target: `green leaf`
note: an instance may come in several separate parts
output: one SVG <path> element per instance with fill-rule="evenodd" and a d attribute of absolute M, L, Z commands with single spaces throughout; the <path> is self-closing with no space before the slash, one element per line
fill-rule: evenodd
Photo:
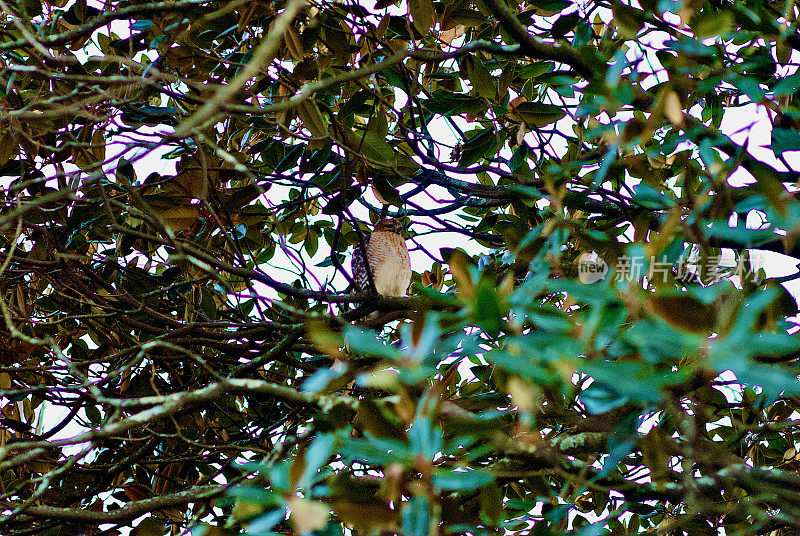
<path fill-rule="evenodd" d="M 416 496 L 404 505 L 402 512 L 402 527 L 404 536 L 427 536 L 429 533 L 430 518 L 428 500 L 423 496 Z"/>
<path fill-rule="evenodd" d="M 493 481 L 493 476 L 487 471 L 479 469 L 455 470 L 441 469 L 435 471 L 432 480 L 433 485 L 445 490 L 474 490 Z"/>
<path fill-rule="evenodd" d="M 343 332 L 345 345 L 350 351 L 367 356 L 372 356 L 396 360 L 402 358 L 402 355 L 395 347 L 386 345 L 380 341 L 376 332 L 372 330 L 359 328 L 355 326 L 346 326 Z"/>
<path fill-rule="evenodd" d="M 634 194 L 630 199 L 635 203 L 646 208 L 657 209 L 666 209 L 674 206 L 675 200 L 646 183 L 640 183 L 634 187 Z"/>
<path fill-rule="evenodd" d="M 800 88 L 800 72 L 799 72 L 778 80 L 773 87 L 772 90 L 776 96 L 785 95 L 794 95 Z"/>
<path fill-rule="evenodd" d="M 153 26 L 153 20 L 139 20 L 130 25 L 132 30 L 139 31 L 145 31 L 149 29 Z"/>
<path fill-rule="evenodd" d="M 282 173 L 297 166 L 301 159 L 305 151 L 306 147 L 304 144 L 297 144 L 291 146 L 282 159 L 278 163 L 275 168 L 275 173 Z"/>
<path fill-rule="evenodd" d="M 652 364 L 631 362 L 595 362 L 582 362 L 578 368 L 592 377 L 600 387 L 604 387 L 614 394 L 619 398 L 642 403 L 658 403 L 661 399 L 660 389 L 664 386 L 677 384 L 683 381 L 692 372 L 687 369 L 681 369 L 677 371 L 671 371 L 656 369 Z"/>
<path fill-rule="evenodd" d="M 441 452 L 443 448 L 443 434 L 441 429 L 432 425 L 431 421 L 428 417 L 418 416 L 412 424 L 408 433 L 410 444 L 411 452 L 416 455 L 420 455 L 427 460 L 433 460 L 437 453 Z"/>
<path fill-rule="evenodd" d="M 507 187 L 508 191 L 513 192 L 519 194 L 523 197 L 536 201 L 547 197 L 545 193 L 536 188 L 531 186 L 517 185 L 511 185 Z"/>
<path fill-rule="evenodd" d="M 422 101 L 424 107 L 431 112 L 447 116 L 458 115 L 463 113 L 476 114 L 481 113 L 486 110 L 488 105 L 485 100 L 480 98 L 458 93 L 454 93 L 444 90 L 436 90 L 429 99 Z"/>
<path fill-rule="evenodd" d="M 361 428 L 368 432 L 376 438 L 387 438 L 402 441 L 406 440 L 405 428 L 400 423 L 396 421 L 387 405 L 368 398 L 363 398 L 360 402 L 356 420 Z"/>
<path fill-rule="evenodd" d="M 99 425 L 102 420 L 102 416 L 99 410 L 96 406 L 92 405 L 87 405 L 84 409 L 87 417 L 91 423 L 95 425 Z"/>
<path fill-rule="evenodd" d="M 506 518 L 506 512 L 504 507 L 505 497 L 505 493 L 503 487 L 496 482 L 492 481 L 486 485 L 483 485 L 479 495 L 481 505 L 480 514 L 483 518 L 487 519 L 493 525 L 498 525 Z"/>
<path fill-rule="evenodd" d="M 547 385 L 552 383 L 559 379 L 558 374 L 548 370 L 540 364 L 529 360 L 527 356 L 521 355 L 504 350 L 494 350 L 484 355 L 489 362 L 501 367 L 509 372 L 517 374 L 540 385 Z"/>
<path fill-rule="evenodd" d="M 468 166 L 477 162 L 486 156 L 496 152 L 498 145 L 497 135 L 493 129 L 482 129 L 470 137 L 466 142 L 463 147 L 459 164 L 464 167 Z"/>
<path fill-rule="evenodd" d="M 321 138 L 327 138 L 328 134 L 327 123 L 318 106 L 312 99 L 306 99 L 297 106 L 296 111 L 299 118 L 303 121 L 303 125 L 311 132 L 314 137 Z"/>
<path fill-rule="evenodd" d="M 394 150 L 386 140 L 384 136 L 376 132 L 368 130 L 364 133 L 363 138 L 358 140 L 356 147 L 360 146 L 365 156 L 378 163 L 386 164 L 387 166 L 392 167 L 396 165 L 396 155 Z M 357 134 L 356 138 L 361 138 Z"/>
<path fill-rule="evenodd" d="M 399 463 L 413 457 L 405 444 L 396 441 L 392 442 L 386 440 L 382 443 L 378 444 L 376 440 L 365 433 L 366 440 L 347 437 L 345 438 L 340 438 L 341 445 L 337 451 L 345 460 L 366 463 L 382 465 L 388 465 L 394 463 Z"/>
<path fill-rule="evenodd" d="M 131 534 L 133 536 L 163 536 L 165 529 L 164 522 L 154 517 L 147 517 L 139 522 L 135 529 Z"/>
<path fill-rule="evenodd" d="M 663 42 L 665 46 L 672 50 L 689 54 L 704 56 L 716 56 L 716 50 L 712 47 L 706 45 L 696 39 L 683 36 L 680 40 L 671 40 Z M 669 56 L 663 49 L 661 57 Z"/>
<path fill-rule="evenodd" d="M 461 302 L 453 294 L 443 293 L 429 287 L 424 287 L 418 283 L 413 283 L 414 294 L 421 295 L 429 300 L 430 305 L 455 306 Z"/>
<path fill-rule="evenodd" d="M 300 489 L 308 489 L 316 480 L 318 471 L 327 463 L 333 451 L 335 440 L 334 436 L 330 434 L 321 434 L 316 437 L 308 448 L 305 453 L 305 462 L 306 464 L 304 472 L 299 483 Z"/>
<path fill-rule="evenodd" d="M 480 26 L 487 21 L 486 17 L 478 11 L 465 9 L 455 9 L 451 16 L 452 20 L 461 25 L 468 27 L 475 27 Z"/>
<path fill-rule="evenodd" d="M 333 380 L 341 376 L 342 372 L 340 369 L 334 369 L 326 367 L 322 367 L 318 369 L 301 384 L 301 392 L 312 393 L 317 393 L 321 391 Z"/>
<path fill-rule="evenodd" d="M 732 27 L 734 19 L 733 14 L 729 11 L 718 12 L 711 10 L 704 10 L 700 15 L 692 19 L 691 27 L 696 37 L 701 39 L 710 37 L 726 35 Z"/>
<path fill-rule="evenodd" d="M 768 403 L 772 404 L 783 392 L 783 396 L 795 396 L 800 394 L 800 381 L 795 374 L 784 369 L 779 365 L 771 365 L 754 362 L 753 360 L 744 358 L 739 353 L 738 355 L 725 351 L 721 358 L 713 360 L 715 369 L 721 372 L 728 370 L 734 373 L 739 381 L 747 385 L 760 387 L 763 393 L 769 398 Z M 730 350 L 736 351 L 732 347 Z"/>
<path fill-rule="evenodd" d="M 473 88 L 480 97 L 488 99 L 495 99 L 497 94 L 497 85 L 495 80 L 481 61 L 476 57 L 468 57 L 465 62 L 467 66 L 467 75 Z"/>
<path fill-rule="evenodd" d="M 175 117 L 178 112 L 177 108 L 169 106 L 164 107 L 150 106 L 127 106 L 123 108 L 122 116 L 122 120 L 129 125 L 134 126 L 146 125 L 153 126 L 161 124 L 175 124 Z"/>
<path fill-rule="evenodd" d="M 269 469 L 269 479 L 272 486 L 278 491 L 288 491 L 290 483 L 290 472 L 291 462 L 285 460 L 276 464 Z"/>
<path fill-rule="evenodd" d="M 372 184 L 373 188 L 377 191 L 384 200 L 393 205 L 398 207 L 402 207 L 404 203 L 402 198 L 394 187 L 390 184 L 388 180 L 382 177 L 378 177 L 373 180 Z"/>
<path fill-rule="evenodd" d="M 504 308 L 501 304 L 501 300 L 494 285 L 488 278 L 481 278 L 475 289 L 475 296 L 473 306 L 473 313 L 476 323 L 488 334 L 495 336 L 499 333 L 503 325 Z"/>
<path fill-rule="evenodd" d="M 425 35 L 436 22 L 436 11 L 434 6 L 432 0 L 409 0 L 409 11 L 412 17 L 413 23 L 416 28 L 421 34 Z"/>
<path fill-rule="evenodd" d="M 782 156 L 783 152 L 800 150 L 800 132 L 790 129 L 775 127 L 772 131 L 770 147 L 776 156 Z"/>
<path fill-rule="evenodd" d="M 516 74 L 521 78 L 526 79 L 534 79 L 554 69 L 554 65 L 552 62 L 542 61 L 537 61 L 535 62 L 524 66 L 518 70 Z"/>
<path fill-rule="evenodd" d="M 247 524 L 247 535 L 268 534 L 276 525 L 284 520 L 286 516 L 286 511 L 283 507 L 278 509 L 273 510 L 254 519 Z"/>
<path fill-rule="evenodd" d="M 737 227 L 730 227 L 726 221 L 719 221 L 713 222 L 705 230 L 705 235 L 710 238 L 718 238 L 731 241 L 747 247 L 755 247 L 759 245 L 777 239 L 777 235 L 770 229 L 747 229 L 740 219 Z"/>
<path fill-rule="evenodd" d="M 531 4 L 537 8 L 538 14 L 547 16 L 549 14 L 555 14 L 574 4 L 566 0 L 534 0 Z"/>
<path fill-rule="evenodd" d="M 736 75 L 729 76 L 729 81 L 738 89 L 748 96 L 750 100 L 757 103 L 761 102 L 765 94 L 765 90 L 760 87 L 760 83 L 758 79 L 750 76 Z"/>
<path fill-rule="evenodd" d="M 616 392 L 612 389 L 605 386 L 592 384 L 580 394 L 581 401 L 589 412 L 594 415 L 599 415 L 608 412 L 629 402 L 629 398 Z"/>
<path fill-rule="evenodd" d="M 516 113 L 525 123 L 531 127 L 541 128 L 548 125 L 556 122 L 561 119 L 566 115 L 566 111 L 558 106 L 535 102 L 523 102 L 513 107 Z"/>
<path fill-rule="evenodd" d="M 644 13 L 640 10 L 630 7 L 619 2 L 613 4 L 612 8 L 614 16 L 614 22 L 622 35 L 629 39 L 635 39 L 638 33 L 644 25 Z"/>
<path fill-rule="evenodd" d="M 349 60 L 349 46 L 350 33 L 342 30 L 340 23 L 331 19 L 327 19 L 330 21 L 323 29 L 326 41 L 338 61 L 346 64 Z"/>
<path fill-rule="evenodd" d="M 577 12 L 563 15 L 556 20 L 551 29 L 551 33 L 554 37 L 559 39 L 564 38 L 567 33 L 573 30 L 578 23 L 583 19 Z"/>

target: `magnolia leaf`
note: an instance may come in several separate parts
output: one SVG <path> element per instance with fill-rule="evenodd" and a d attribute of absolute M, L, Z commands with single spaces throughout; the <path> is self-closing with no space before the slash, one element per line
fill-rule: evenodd
<path fill-rule="evenodd" d="M 393 148 L 388 143 L 383 135 L 375 131 L 367 130 L 364 134 L 360 142 L 361 149 L 366 157 L 378 164 L 384 164 L 390 167 L 394 166 L 396 162 L 396 154 Z"/>
<path fill-rule="evenodd" d="M 403 199 L 400 196 L 397 191 L 389 182 L 389 181 L 382 177 L 378 177 L 372 181 L 372 187 L 377 198 L 383 204 L 390 204 L 395 206 L 402 207 L 404 203 Z"/>
<path fill-rule="evenodd" d="M 479 161 L 486 156 L 495 152 L 498 144 L 497 133 L 492 129 L 482 129 L 470 137 L 463 146 L 459 163 L 462 166 L 466 167 Z"/>
<path fill-rule="evenodd" d="M 165 528 L 164 522 L 159 520 L 154 517 L 148 517 L 148 518 L 141 520 L 136 528 L 131 532 L 131 536 L 163 536 Z"/>
<path fill-rule="evenodd" d="M 300 535 L 309 533 L 315 530 L 323 529 L 326 525 L 330 515 L 330 509 L 324 503 L 316 501 L 312 501 L 295 496 L 291 496 L 287 501 L 290 511 L 290 521 L 295 532 Z"/>
<path fill-rule="evenodd" d="M 493 481 L 493 477 L 489 472 L 480 469 L 476 470 L 439 470 L 435 472 L 432 478 L 432 484 L 442 489 L 453 490 L 474 490 Z"/>
<path fill-rule="evenodd" d="M 413 498 L 410 502 L 405 503 L 402 512 L 402 521 L 403 533 L 407 536 L 427 536 L 429 533 L 430 515 L 428 502 L 424 496 L 418 496 Z"/>
<path fill-rule="evenodd" d="M 170 208 L 160 213 L 159 215 L 166 225 L 170 227 L 174 231 L 180 232 L 185 231 L 193 227 L 198 220 L 200 211 L 198 205 L 182 205 L 176 207 Z"/>
<path fill-rule="evenodd" d="M 561 119 L 566 115 L 566 111 L 558 106 L 535 102 L 523 102 L 516 105 L 512 108 L 515 114 L 530 127 L 540 128 L 556 122 Z"/>
<path fill-rule="evenodd" d="M 711 10 L 705 10 L 698 16 L 693 18 L 690 25 L 696 37 L 700 39 L 718 36 L 724 36 L 732 27 L 734 20 L 733 14 L 729 11 L 718 12 Z"/>
<path fill-rule="evenodd" d="M 683 106 L 678 95 L 675 91 L 670 90 L 665 93 L 664 100 L 664 114 L 672 124 L 679 127 L 684 124 L 683 110 Z"/>
<path fill-rule="evenodd" d="M 730 82 L 738 89 L 748 96 L 752 102 L 759 103 L 763 98 L 766 92 L 761 87 L 760 81 L 756 78 L 751 76 L 735 75 L 730 76 Z"/>
<path fill-rule="evenodd" d="M 333 502 L 333 511 L 346 525 L 359 529 L 366 534 L 371 534 L 382 529 L 393 531 L 399 530 L 400 514 L 398 510 L 392 509 L 385 505 L 372 503 L 361 504 L 343 500 Z"/>
<path fill-rule="evenodd" d="M 305 99 L 297 108 L 297 113 L 303 122 L 304 126 L 316 137 L 320 138 L 324 138 L 328 137 L 327 125 L 325 119 L 316 103 L 310 99 Z"/>
<path fill-rule="evenodd" d="M 414 25 L 419 32 L 424 35 L 432 28 L 436 21 L 436 11 L 432 0 L 409 0 L 409 9 Z"/>
<path fill-rule="evenodd" d="M 693 296 L 685 293 L 676 293 L 674 294 L 654 294 L 647 297 L 647 306 L 651 312 L 673 326 L 682 330 L 697 333 L 711 333 L 716 325 L 717 309 L 714 305 L 703 303 Z"/>
<path fill-rule="evenodd" d="M 302 60 L 304 57 L 303 45 L 299 35 L 293 27 L 288 26 L 284 35 L 285 42 L 291 58 L 296 61 Z"/>
<path fill-rule="evenodd" d="M 800 134 L 797 130 L 774 127 L 772 131 L 770 147 L 776 156 L 781 156 L 784 152 L 800 150 Z"/>
<path fill-rule="evenodd" d="M 464 62 L 467 67 L 467 73 L 471 84 L 478 96 L 490 99 L 496 98 L 497 90 L 496 82 L 482 62 L 477 57 L 467 57 Z"/>
<path fill-rule="evenodd" d="M 638 33 L 642 28 L 644 24 L 644 14 L 641 10 L 630 7 L 619 2 L 615 2 L 612 7 L 614 17 L 613 21 L 623 36 L 629 39 L 635 39 Z"/>
<path fill-rule="evenodd" d="M 503 327 L 503 312 L 506 307 L 494 284 L 488 278 L 482 277 L 479 281 L 474 290 L 473 314 L 476 322 L 484 331 L 495 337 Z"/>
<path fill-rule="evenodd" d="M 634 187 L 634 194 L 631 199 L 635 203 L 641 206 L 654 209 L 666 209 L 674 206 L 675 202 L 673 199 L 646 183 L 640 183 Z"/>
<path fill-rule="evenodd" d="M 392 359 L 399 359 L 403 356 L 395 347 L 386 345 L 379 340 L 376 332 L 372 330 L 361 329 L 354 326 L 347 326 L 343 331 L 345 345 L 348 350 L 359 354 Z"/>
<path fill-rule="evenodd" d="M 193 168 L 180 173 L 176 178 L 176 182 L 182 186 L 190 197 L 197 199 L 207 199 L 209 194 L 209 175 L 207 170 Z"/>

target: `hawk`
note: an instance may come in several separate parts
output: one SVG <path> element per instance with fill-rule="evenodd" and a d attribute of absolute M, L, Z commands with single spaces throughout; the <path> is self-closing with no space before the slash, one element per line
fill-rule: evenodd
<path fill-rule="evenodd" d="M 378 293 L 382 295 L 400 297 L 405 296 L 411 280 L 411 274 L 409 253 L 405 241 L 400 234 L 401 223 L 397 220 L 392 218 L 385 218 L 378 221 L 375 225 L 373 231 L 364 241 L 367 263 L 365 263 L 360 244 L 356 244 L 351 262 L 354 283 L 356 290 L 363 291 L 371 290 L 367 270 L 367 264 L 371 273 L 373 282 Z"/>

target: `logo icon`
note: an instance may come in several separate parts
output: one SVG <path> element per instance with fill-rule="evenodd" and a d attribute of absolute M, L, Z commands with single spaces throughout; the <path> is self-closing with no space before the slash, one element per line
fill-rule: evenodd
<path fill-rule="evenodd" d="M 578 280 L 585 284 L 592 284 L 603 280 L 608 271 L 608 264 L 593 251 L 583 253 L 577 258 L 578 274 Z"/>

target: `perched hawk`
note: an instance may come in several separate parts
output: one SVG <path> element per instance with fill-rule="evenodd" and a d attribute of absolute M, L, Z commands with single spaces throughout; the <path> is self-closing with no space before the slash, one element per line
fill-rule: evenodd
<path fill-rule="evenodd" d="M 368 263 L 364 262 L 360 244 L 356 244 L 351 262 L 355 287 L 359 291 L 371 290 L 366 269 L 368 264 L 377 293 L 384 295 L 400 297 L 405 296 L 411 280 L 411 274 L 409 253 L 404 240 L 400 234 L 400 222 L 391 218 L 386 218 L 378 221 L 375 225 L 372 233 L 364 241 L 364 247 Z"/>

